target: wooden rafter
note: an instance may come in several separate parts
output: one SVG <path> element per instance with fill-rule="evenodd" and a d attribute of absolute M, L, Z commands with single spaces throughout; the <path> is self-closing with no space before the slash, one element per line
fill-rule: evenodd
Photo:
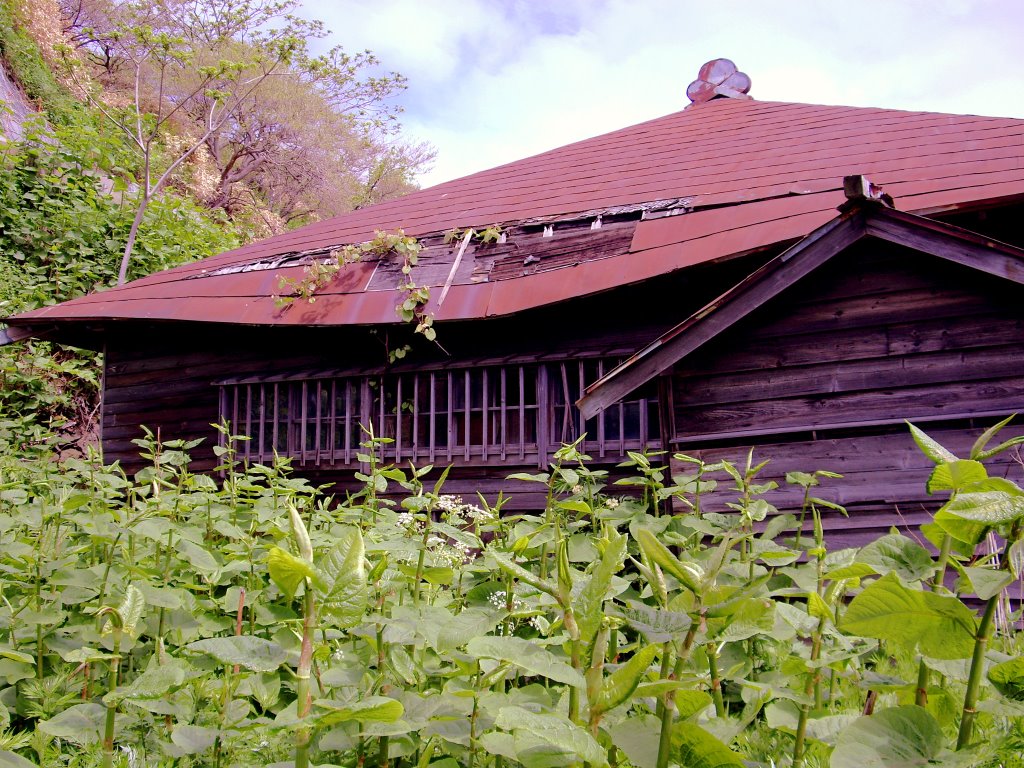
<path fill-rule="evenodd" d="M 954 226 L 899 211 L 869 201 L 850 206 L 834 219 L 819 228 L 631 357 L 587 388 L 576 404 L 586 419 L 618 401 L 700 347 L 863 238 L 874 237 L 976 269 L 1024 285 L 1024 250 Z"/>

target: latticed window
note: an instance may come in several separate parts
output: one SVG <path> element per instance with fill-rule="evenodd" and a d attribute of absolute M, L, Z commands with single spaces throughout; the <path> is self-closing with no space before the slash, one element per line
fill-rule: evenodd
<path fill-rule="evenodd" d="M 585 423 L 574 404 L 585 386 L 599 378 L 613 363 L 596 359 L 538 364 L 518 364 L 425 371 L 393 372 L 360 376 L 315 376 L 299 379 L 266 379 L 222 382 L 221 387 L 221 416 L 231 424 L 232 432 L 251 438 L 238 446 L 243 457 L 253 461 L 268 462 L 275 454 L 292 457 L 302 464 L 331 465 L 356 463 L 360 443 L 367 438 L 365 427 L 389 441 L 383 447 L 385 457 L 396 462 L 482 464 L 510 461 L 545 464 L 549 455 L 563 443 L 574 441 L 586 431 L 586 450 L 603 457 L 624 455 L 625 451 L 660 445 L 657 396 L 650 392 L 611 407 Z"/>

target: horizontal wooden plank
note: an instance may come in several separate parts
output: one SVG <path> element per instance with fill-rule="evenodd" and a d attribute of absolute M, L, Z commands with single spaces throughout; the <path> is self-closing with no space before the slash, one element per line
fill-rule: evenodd
<path fill-rule="evenodd" d="M 769 343 L 732 337 L 728 338 L 727 354 L 722 354 L 722 347 L 717 346 L 704 352 L 699 351 L 675 367 L 673 376 L 688 380 L 743 372 L 879 358 L 891 355 L 938 352 L 1017 343 L 1024 337 L 1024 318 L 1018 313 L 988 313 L 975 316 L 944 318 L 842 330 L 820 335 L 816 341 L 810 336 L 793 336 L 776 339 Z"/>
<path fill-rule="evenodd" d="M 725 403 L 754 401 L 810 395 L 935 384 L 954 381 L 979 380 L 1012 376 L 1024 373 L 1024 338 L 1018 338 L 1016 344 L 999 347 L 904 355 L 755 371 L 726 375 L 713 375 L 674 379 L 674 397 L 677 408 L 693 408 Z"/>
<path fill-rule="evenodd" d="M 853 423 L 874 419 L 913 419 L 918 416 L 937 417 L 974 411 L 985 412 L 991 411 L 1012 412 L 1024 409 L 1024 380 L 1019 375 L 988 380 L 899 388 L 883 388 L 877 390 L 790 398 L 751 403 L 736 403 L 706 408 L 677 409 L 675 416 L 676 435 L 692 441 L 711 433 L 783 429 L 812 431 L 820 424 L 838 425 L 846 421 Z"/>

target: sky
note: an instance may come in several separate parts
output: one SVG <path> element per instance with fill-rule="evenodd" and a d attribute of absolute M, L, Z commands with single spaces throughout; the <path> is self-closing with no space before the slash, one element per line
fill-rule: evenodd
<path fill-rule="evenodd" d="M 332 32 L 326 41 L 353 51 L 372 49 L 387 69 L 401 72 L 409 81 L 401 96 L 403 135 L 410 140 L 431 142 L 438 150 L 434 166 L 418 180 L 428 186 L 682 109 L 688 102 L 684 91 L 705 61 L 720 57 L 729 58 L 752 79 L 751 97 L 761 100 L 881 107 L 1024 118 L 1024 0 L 733 0 L 727 3 L 673 0 L 303 0 L 303 14 L 323 20 Z"/>

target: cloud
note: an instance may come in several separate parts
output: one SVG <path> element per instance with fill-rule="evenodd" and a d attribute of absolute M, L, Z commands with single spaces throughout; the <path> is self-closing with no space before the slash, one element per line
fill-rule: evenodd
<path fill-rule="evenodd" d="M 342 3 L 306 0 L 306 13 L 324 19 L 335 32 L 332 39 L 352 49 L 372 48 L 388 67 L 407 75 L 410 89 L 402 97 L 407 135 L 434 143 L 440 152 L 434 170 L 421 181 L 431 184 L 680 109 L 686 104 L 685 88 L 704 61 L 721 56 L 732 58 L 752 78 L 754 98 L 1024 117 L 1024 89 L 1017 80 L 1020 61 L 1016 36 L 1024 21 L 1024 5 L 953 0 L 868 0 L 838 4 L 831 0 L 779 3 L 740 1 L 718 6 L 683 0 L 563 0 L 559 3 L 515 0 L 352 0 Z"/>

